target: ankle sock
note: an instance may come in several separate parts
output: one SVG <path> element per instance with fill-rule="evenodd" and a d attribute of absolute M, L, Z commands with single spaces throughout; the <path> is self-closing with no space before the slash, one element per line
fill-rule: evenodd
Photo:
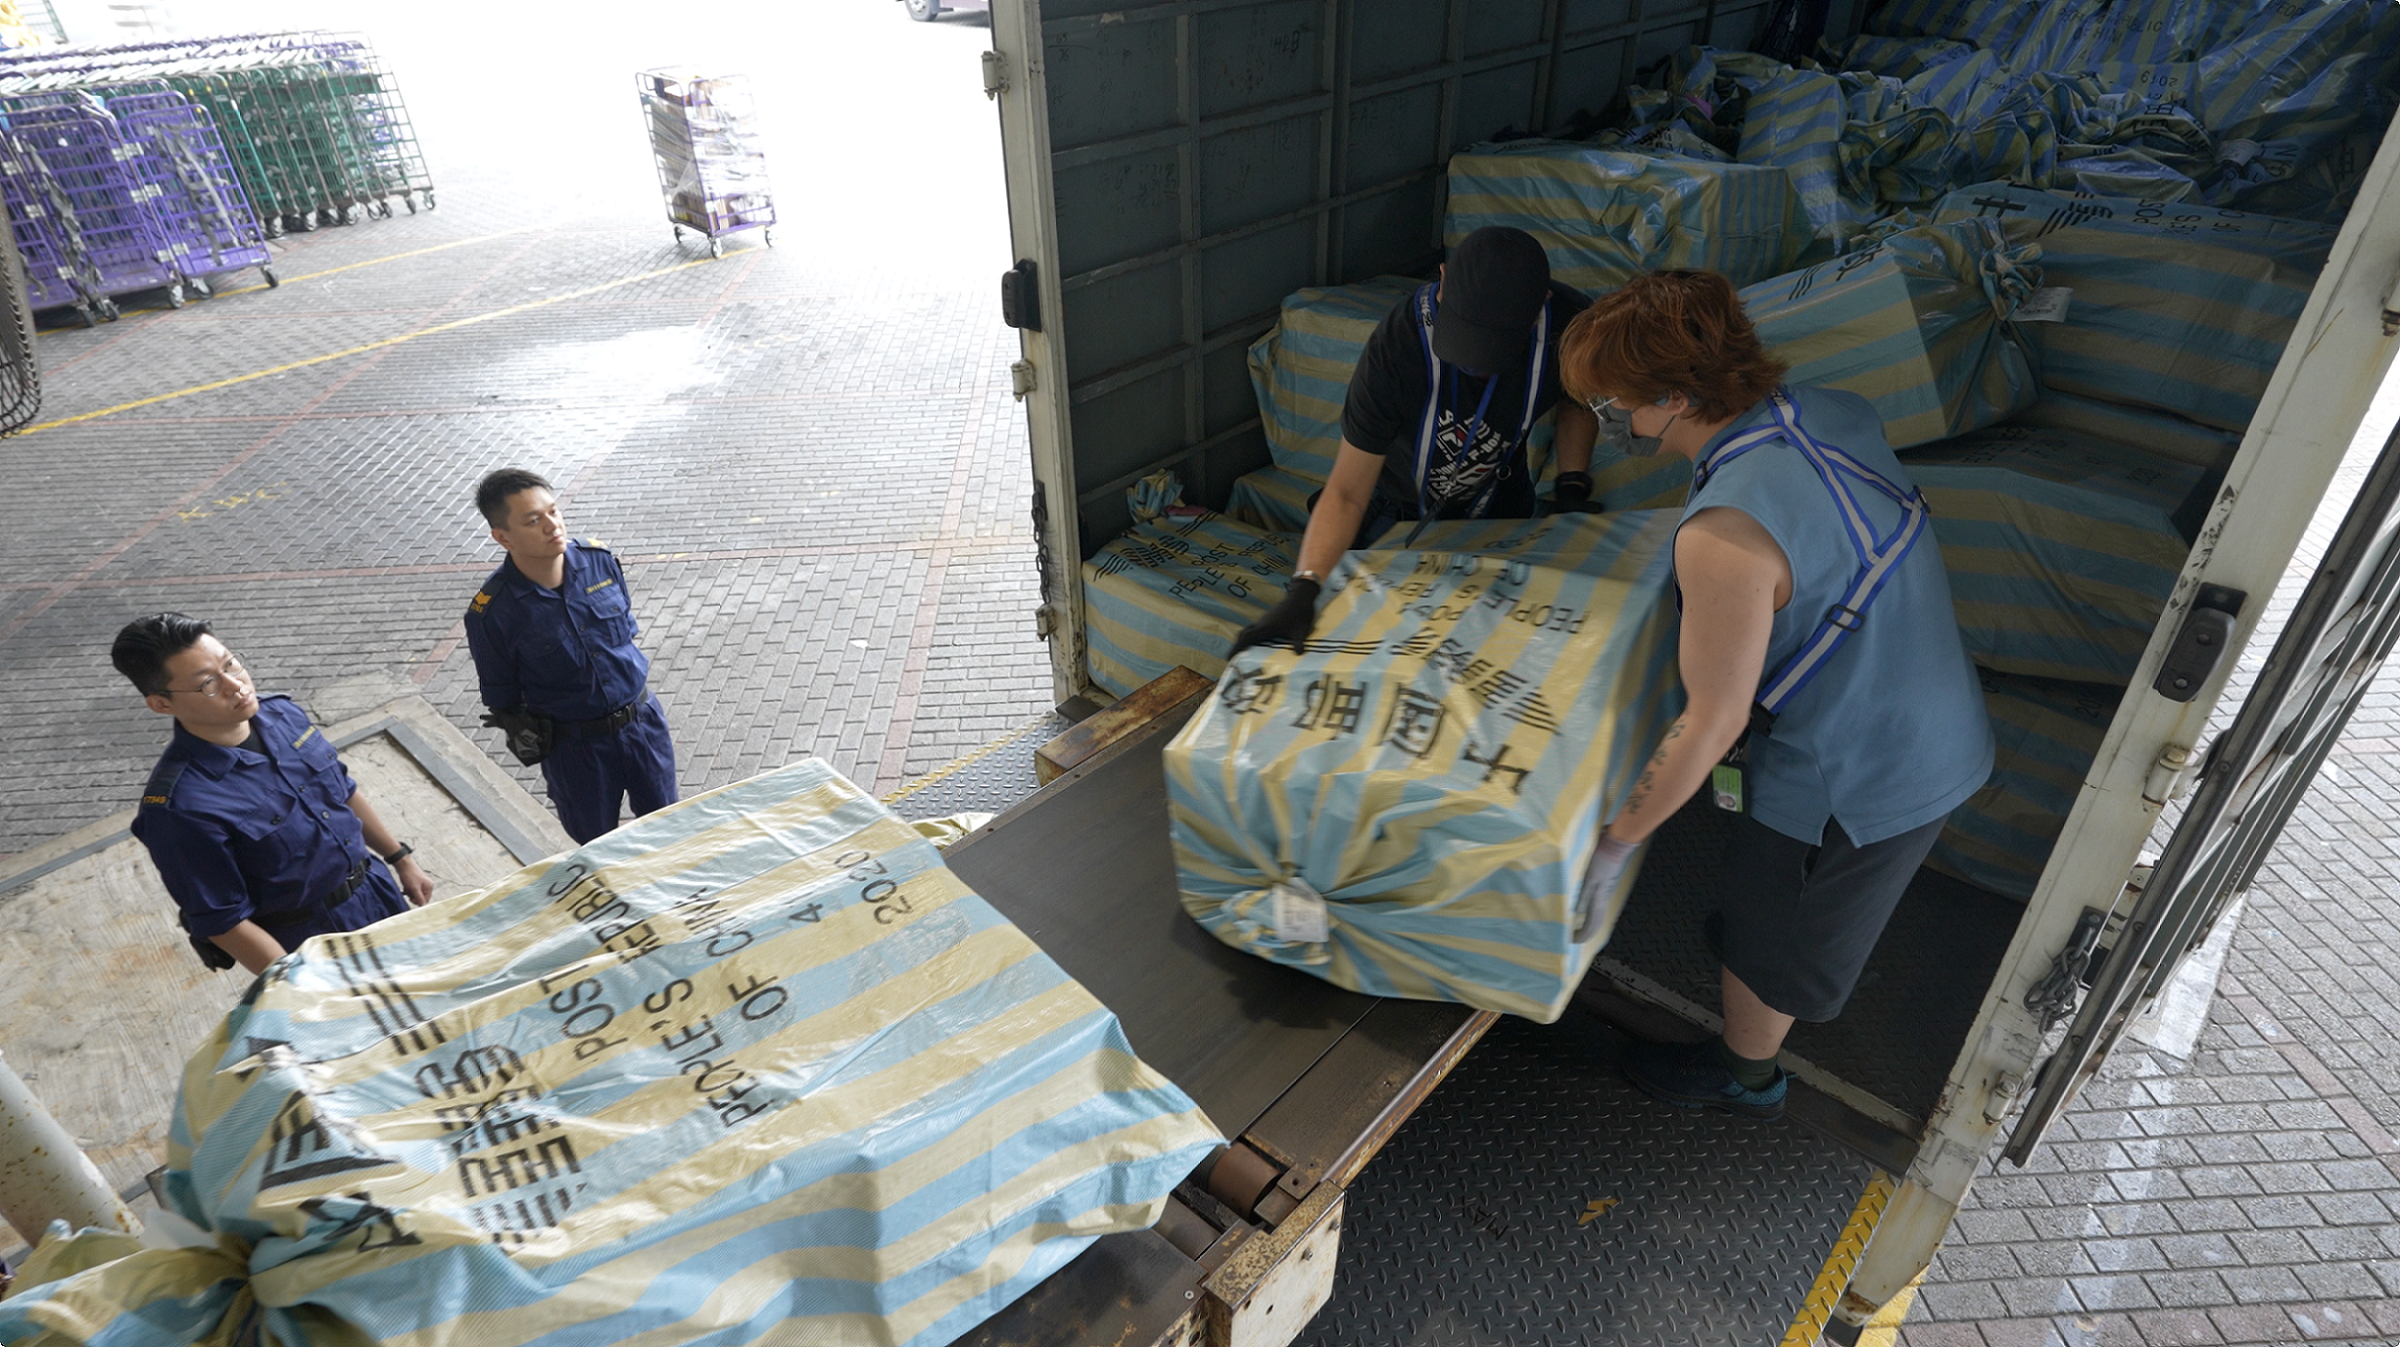
<path fill-rule="evenodd" d="M 1745 1090 L 1762 1090 L 1774 1081 L 1778 1070 L 1775 1057 L 1751 1059 L 1740 1056 L 1720 1037 L 1715 1043 L 1717 1059 Z"/>

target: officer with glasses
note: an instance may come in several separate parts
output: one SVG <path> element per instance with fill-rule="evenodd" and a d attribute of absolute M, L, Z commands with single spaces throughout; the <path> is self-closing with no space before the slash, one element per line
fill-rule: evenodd
<path fill-rule="evenodd" d="M 213 635 L 205 621 L 165 612 L 128 623 L 112 643 L 111 663 L 135 685 L 152 711 L 175 719 L 174 735 L 145 788 L 130 831 L 146 846 L 177 906 L 195 952 L 212 968 L 260 971 L 311 935 L 355 930 L 431 899 L 431 881 L 369 803 L 322 732 L 287 696 L 259 695 L 244 664 Z"/>

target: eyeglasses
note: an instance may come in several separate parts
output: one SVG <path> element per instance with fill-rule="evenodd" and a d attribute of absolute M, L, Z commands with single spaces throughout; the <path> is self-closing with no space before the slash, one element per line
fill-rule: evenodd
<path fill-rule="evenodd" d="M 229 685 L 237 683 L 243 692 L 250 686 L 245 664 L 239 655 L 229 652 L 219 668 L 202 676 L 197 687 L 188 689 L 165 688 L 168 694 L 196 695 L 212 699 L 225 698 Z M 233 694 L 238 699 L 240 691 Z"/>
<path fill-rule="evenodd" d="M 1619 406 L 1617 397 L 1584 399 L 1584 404 L 1604 423 L 1616 427 L 1629 428 L 1633 409 Z"/>

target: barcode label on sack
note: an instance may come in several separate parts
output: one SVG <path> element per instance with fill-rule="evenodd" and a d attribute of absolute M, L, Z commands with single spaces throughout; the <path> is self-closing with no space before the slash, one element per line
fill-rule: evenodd
<path fill-rule="evenodd" d="M 2073 291 L 2071 287 L 2047 286 L 2035 289 L 2023 302 L 2018 305 L 2011 316 L 2016 322 L 2062 322 L 2066 320 Z"/>
<path fill-rule="evenodd" d="M 1328 939 L 1328 925 L 1325 901 L 1307 886 L 1287 881 L 1276 885 L 1271 889 L 1272 923 L 1278 938 L 1297 943 L 1321 943 Z"/>

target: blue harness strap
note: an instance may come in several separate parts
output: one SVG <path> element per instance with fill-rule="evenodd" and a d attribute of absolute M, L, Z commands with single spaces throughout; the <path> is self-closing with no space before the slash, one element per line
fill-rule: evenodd
<path fill-rule="evenodd" d="M 1430 497 L 1435 441 L 1443 406 L 1457 404 L 1455 369 L 1450 371 L 1448 397 L 1444 397 L 1444 365 L 1433 351 L 1433 325 L 1438 306 L 1435 283 L 1429 283 L 1418 290 L 1415 300 L 1430 392 L 1418 435 L 1413 469 L 1418 491 L 1418 521 L 1402 545 L 1411 545 L 1447 500 Z M 1535 420 L 1548 346 L 1549 303 L 1546 298 L 1533 330 L 1529 382 L 1512 452 L 1524 445 Z M 1487 377 L 1480 403 L 1462 426 L 1461 452 L 1473 450 L 1500 379 L 1495 375 Z M 1504 460 L 1496 465 L 1466 513 L 1467 518 L 1481 518 L 1488 509 L 1507 466 Z"/>
<path fill-rule="evenodd" d="M 1812 466 L 1835 503 L 1859 563 L 1858 572 L 1840 600 L 1828 610 L 1813 633 L 1796 652 L 1763 679 L 1755 705 L 1767 723 L 1820 672 L 1850 637 L 1863 627 L 1867 611 L 1925 532 L 1930 509 L 1919 490 L 1904 489 L 1842 450 L 1820 443 L 1807 433 L 1787 392 L 1780 388 L 1771 395 L 1777 421 L 1729 439 L 1696 465 L 1693 492 L 1697 496 L 1714 472 L 1750 450 L 1780 439 L 1793 445 Z M 1902 519 L 1889 533 L 1879 537 L 1852 486 L 1853 482 L 1878 492 L 1901 507 Z"/>

